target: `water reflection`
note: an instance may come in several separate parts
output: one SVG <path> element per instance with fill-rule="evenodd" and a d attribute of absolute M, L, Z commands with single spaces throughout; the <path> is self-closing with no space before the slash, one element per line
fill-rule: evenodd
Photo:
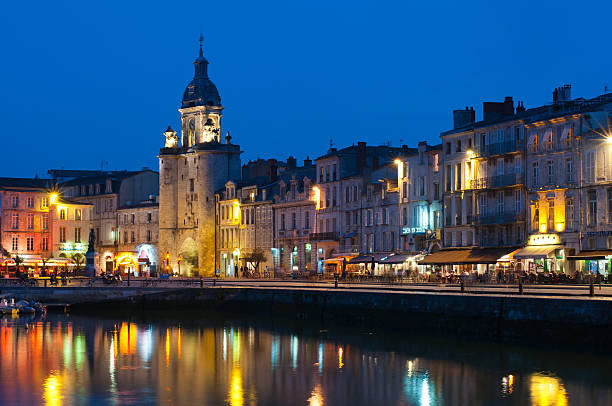
<path fill-rule="evenodd" d="M 0 405 L 32 404 L 63 405 L 95 403 L 128 404 L 226 404 L 234 406 L 281 404 L 302 404 L 316 406 L 333 404 L 454 405 L 477 405 L 508 404 L 542 406 L 609 404 L 612 392 L 608 377 L 610 357 L 579 354 L 566 354 L 492 345 L 458 343 L 451 340 L 433 339 L 386 340 L 363 334 L 337 334 L 299 331 L 291 328 L 271 329 L 247 323 L 193 321 L 188 325 L 169 322 L 143 323 L 130 320 L 89 319 L 64 316 L 51 316 L 40 320 L 0 319 Z"/>

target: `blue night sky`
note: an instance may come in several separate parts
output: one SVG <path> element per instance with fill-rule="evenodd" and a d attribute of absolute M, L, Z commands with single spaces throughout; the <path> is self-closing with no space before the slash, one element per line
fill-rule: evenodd
<path fill-rule="evenodd" d="M 225 110 L 222 125 L 244 149 L 243 162 L 259 157 L 283 159 L 292 154 L 299 160 L 324 154 L 332 137 L 334 145 L 341 148 L 363 139 L 370 144 L 416 145 L 417 141 L 439 142 L 439 133 L 452 127 L 452 110 L 474 105 L 478 120 L 482 117 L 482 101 L 502 101 L 505 95 L 524 102 L 527 108 L 551 102 L 553 88 L 570 82 L 573 97 L 593 97 L 612 87 L 611 1 L 484 1 L 480 2 L 336 1 L 283 1 L 115 2 L 11 2 L 4 4 L 1 30 L 3 62 L 0 66 L 0 116 L 3 128 L 3 149 L 0 176 L 22 176 L 45 175 L 48 168 L 98 169 L 105 160 L 109 169 L 157 168 L 157 157 L 167 125 L 178 128 L 180 101 L 185 87 L 192 78 L 200 31 L 205 35 L 204 53 L 210 62 L 209 75 L 219 90 Z"/>

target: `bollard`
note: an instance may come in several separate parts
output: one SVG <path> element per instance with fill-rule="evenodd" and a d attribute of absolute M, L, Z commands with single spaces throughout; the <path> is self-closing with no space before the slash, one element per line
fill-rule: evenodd
<path fill-rule="evenodd" d="M 200 287 L 204 287 L 204 282 L 202 277 L 200 277 Z"/>
<path fill-rule="evenodd" d="M 216 286 L 216 279 L 213 279 L 213 287 Z"/>
<path fill-rule="evenodd" d="M 461 293 L 465 293 L 465 283 L 462 281 L 460 285 Z"/>
<path fill-rule="evenodd" d="M 518 287 L 519 291 L 519 295 L 523 295 L 523 283 L 521 282 L 520 281 Z"/>
<path fill-rule="evenodd" d="M 338 279 L 336 278 L 335 280 L 334 287 L 337 288 L 338 288 Z"/>
<path fill-rule="evenodd" d="M 595 295 L 594 290 L 594 284 L 592 283 L 590 283 L 589 290 L 589 296 L 593 297 Z"/>
<path fill-rule="evenodd" d="M 47 279 L 44 279 L 44 286 L 46 289 L 47 285 Z"/>

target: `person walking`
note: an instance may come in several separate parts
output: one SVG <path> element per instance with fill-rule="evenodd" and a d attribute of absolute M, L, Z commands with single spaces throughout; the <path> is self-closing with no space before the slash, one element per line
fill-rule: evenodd
<path fill-rule="evenodd" d="M 238 266 L 236 263 L 234 266 L 234 277 L 237 278 L 238 278 Z"/>

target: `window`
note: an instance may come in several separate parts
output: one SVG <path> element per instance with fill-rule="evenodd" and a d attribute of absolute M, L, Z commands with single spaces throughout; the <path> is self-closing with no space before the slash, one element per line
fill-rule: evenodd
<path fill-rule="evenodd" d="M 151 242 L 151 230 L 147 230 L 147 238 L 146 236 L 147 242 Z"/>
<path fill-rule="evenodd" d="M 189 179 L 189 184 L 190 192 L 194 192 L 194 179 Z"/>
<path fill-rule="evenodd" d="M 64 227 L 60 227 L 59 230 L 59 242 L 61 243 L 65 243 L 66 241 L 66 228 Z"/>
<path fill-rule="evenodd" d="M 433 199 L 435 200 L 439 200 L 440 198 L 440 196 L 439 183 L 434 183 L 433 186 L 433 192 L 434 190 L 433 196 L 434 194 Z"/>
<path fill-rule="evenodd" d="M 461 168 L 461 164 L 456 164 L 456 186 L 455 190 L 461 190 L 462 188 L 462 183 Z"/>
<path fill-rule="evenodd" d="M 504 214 L 504 191 L 499 191 L 497 194 L 497 212 L 500 216 Z"/>
<path fill-rule="evenodd" d="M 285 215 L 283 212 L 281 215 L 281 230 L 285 230 Z"/>
<path fill-rule="evenodd" d="M 135 214 L 131 214 L 131 216 L 130 220 L 131 224 L 135 224 Z"/>
<path fill-rule="evenodd" d="M 17 236 L 13 236 L 12 239 L 12 245 L 11 243 L 12 250 L 13 252 L 18 251 L 18 238 Z"/>
<path fill-rule="evenodd" d="M 34 228 L 34 215 L 32 214 L 28 214 L 27 217 L 27 229 L 29 230 L 33 230 Z"/>
<path fill-rule="evenodd" d="M 548 230 L 552 233 L 555 229 L 555 204 L 554 199 L 549 199 L 548 202 Z"/>
<path fill-rule="evenodd" d="M 596 213 L 597 215 L 597 202 L 596 191 L 592 190 L 588 192 L 588 221 L 587 219 L 588 225 L 592 226 L 597 224 Z"/>
<path fill-rule="evenodd" d="M 451 191 L 451 185 L 452 181 L 451 174 L 451 167 L 452 166 L 448 165 L 446 167 L 446 191 L 449 192 Z"/>
<path fill-rule="evenodd" d="M 572 158 L 568 158 L 567 160 L 566 158 L 566 181 L 569 182 L 573 182 L 573 160 Z"/>
<path fill-rule="evenodd" d="M 521 193 L 520 189 L 516 189 L 518 190 L 515 190 L 515 212 L 518 214 L 520 212 L 521 208 Z"/>
<path fill-rule="evenodd" d="M 41 240 L 41 250 L 44 251 L 48 251 L 48 238 L 47 236 L 43 236 Z"/>
<path fill-rule="evenodd" d="M 537 162 L 533 162 L 532 167 L 532 185 L 534 186 L 538 186 L 539 170 L 539 163 Z"/>
<path fill-rule="evenodd" d="M 445 151 L 446 155 L 450 155 L 451 153 L 451 146 L 450 142 L 447 142 L 445 145 Z"/>
<path fill-rule="evenodd" d="M 81 228 L 77 228 L 79 227 L 75 228 L 75 243 L 80 243 L 81 241 Z"/>
<path fill-rule="evenodd" d="M 345 188 L 345 203 L 349 203 L 350 199 L 350 191 L 348 186 L 346 187 Z"/>
<path fill-rule="evenodd" d="M 486 216 L 487 214 L 487 198 L 485 194 L 480 194 L 479 197 L 479 214 L 482 216 Z"/>
<path fill-rule="evenodd" d="M 439 168 L 439 154 L 435 153 L 433 157 L 433 170 L 434 172 L 438 172 Z"/>
<path fill-rule="evenodd" d="M 49 219 L 48 214 L 43 214 L 42 217 L 42 229 L 44 230 L 48 230 L 49 226 Z"/>
<path fill-rule="evenodd" d="M 325 178 L 328 183 L 330 180 L 330 165 L 327 165 L 326 168 L 326 174 Z"/>
<path fill-rule="evenodd" d="M 100 243 L 101 242 L 100 235 L 100 228 L 96 228 L 95 236 L 93 237 L 95 237 L 95 241 L 96 243 Z"/>
<path fill-rule="evenodd" d="M 26 247 L 27 251 L 33 251 L 34 247 L 34 238 L 32 237 L 26 237 Z"/>
<path fill-rule="evenodd" d="M 425 194 L 425 181 L 424 177 L 421 176 L 419 179 L 419 186 L 420 196 L 424 196 Z"/>
<path fill-rule="evenodd" d="M 566 219 L 566 225 L 567 229 L 572 230 L 573 230 L 574 226 L 574 202 L 573 198 L 567 198 L 566 201 L 566 207 L 565 211 Z"/>
<path fill-rule="evenodd" d="M 534 206 L 533 207 L 533 215 L 531 223 L 533 231 L 537 231 L 539 228 L 539 202 L 535 202 Z"/>
<path fill-rule="evenodd" d="M 60 209 L 60 214 L 59 212 L 60 216 L 59 215 L 60 219 L 61 220 L 65 220 L 66 218 L 66 210 L 64 209 Z"/>
<path fill-rule="evenodd" d="M 49 201 L 48 197 L 42 197 L 41 202 L 41 208 L 44 209 L 49 207 Z"/>
<path fill-rule="evenodd" d="M 133 230 L 131 233 L 131 242 L 134 243 L 135 241 L 135 233 Z"/>
<path fill-rule="evenodd" d="M 407 209 L 405 206 L 402 210 L 402 225 L 406 226 L 408 224 L 407 213 Z"/>
<path fill-rule="evenodd" d="M 81 220 L 82 218 L 82 210 L 80 209 L 75 209 L 75 220 Z"/>
<path fill-rule="evenodd" d="M 586 154 L 585 171 L 585 175 L 586 181 L 591 183 L 594 182 L 595 178 L 595 155 L 594 151 L 590 151 Z"/>
<path fill-rule="evenodd" d="M 27 201 L 27 207 L 30 208 L 34 208 L 34 198 L 32 197 L 27 197 L 26 203 Z"/>
<path fill-rule="evenodd" d="M 547 161 L 547 176 L 548 180 L 547 184 L 550 185 L 554 184 L 554 163 L 552 160 L 548 160 L 550 161 Z"/>
<path fill-rule="evenodd" d="M 304 228 L 306 229 L 310 229 L 310 212 L 306 211 L 305 213 L 304 224 Z"/>
<path fill-rule="evenodd" d="M 12 228 L 14 229 L 18 229 L 19 227 L 19 215 L 17 214 L 13 214 L 12 217 Z"/>
<path fill-rule="evenodd" d="M 324 181 L 323 168 L 323 167 L 318 168 L 320 169 L 319 174 L 319 183 L 322 183 Z"/>
<path fill-rule="evenodd" d="M 461 140 L 457 140 L 456 142 L 455 151 L 456 153 L 460 153 L 462 149 Z"/>
<path fill-rule="evenodd" d="M 333 164 L 333 168 L 332 175 L 333 176 L 332 180 L 335 181 L 337 178 L 336 168 L 336 164 Z"/>
<path fill-rule="evenodd" d="M 13 208 L 17 208 L 19 205 L 19 197 L 17 195 L 13 195 L 11 200 L 12 206 Z"/>
<path fill-rule="evenodd" d="M 152 219 L 152 215 L 151 213 L 147 213 L 147 223 L 151 223 Z"/>
<path fill-rule="evenodd" d="M 297 224 L 296 213 L 294 213 L 296 212 L 292 213 L 292 228 L 293 230 L 297 229 Z"/>
<path fill-rule="evenodd" d="M 126 244 L 128 243 L 128 234 L 126 230 L 123 234 L 123 243 Z"/>

